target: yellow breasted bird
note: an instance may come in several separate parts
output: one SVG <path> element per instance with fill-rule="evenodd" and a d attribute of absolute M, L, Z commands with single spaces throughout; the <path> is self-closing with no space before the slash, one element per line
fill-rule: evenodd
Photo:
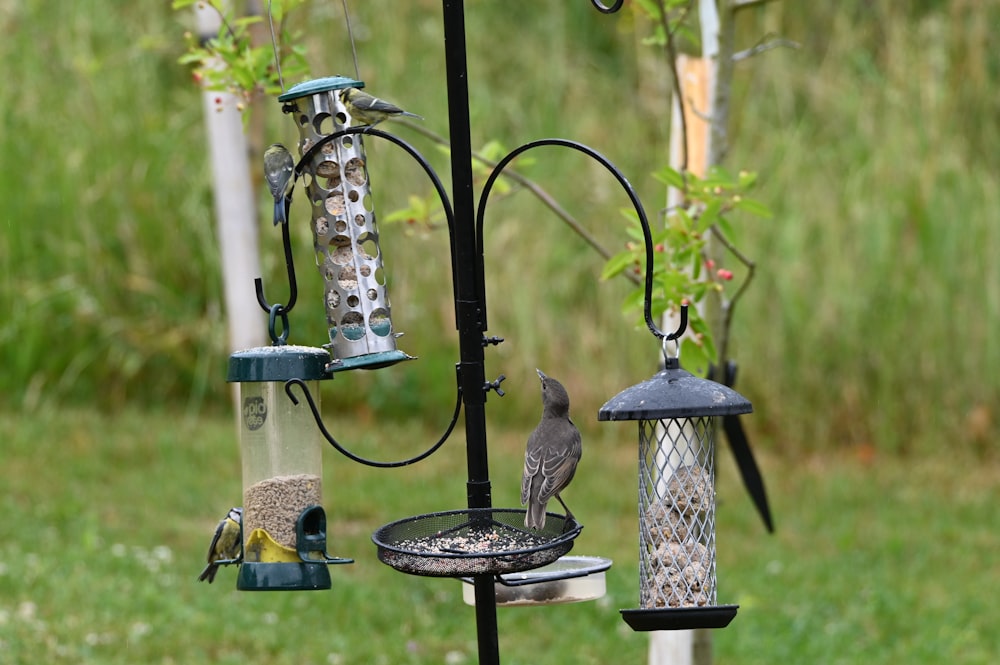
<path fill-rule="evenodd" d="M 234 507 L 218 525 L 211 543 L 207 556 L 208 564 L 199 577 L 199 581 L 213 582 L 219 567 L 218 561 L 238 559 L 241 554 L 242 546 L 240 537 L 241 533 L 242 507 Z"/>
<path fill-rule="evenodd" d="M 423 120 L 421 116 L 408 112 L 389 102 L 377 98 L 356 88 L 351 87 L 343 90 L 340 96 L 342 101 L 353 119 L 370 128 L 387 119 L 402 116 L 417 118 Z"/>

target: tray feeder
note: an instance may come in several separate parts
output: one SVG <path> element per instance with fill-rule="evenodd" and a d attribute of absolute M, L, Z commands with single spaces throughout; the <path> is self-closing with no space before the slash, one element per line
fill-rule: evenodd
<path fill-rule="evenodd" d="M 528 570 L 550 564 L 569 551 L 582 526 L 571 517 L 548 513 L 545 526 L 537 531 L 524 527 L 525 511 L 520 509 L 479 508 L 439 512 L 406 518 L 383 526 L 373 534 L 372 539 L 378 548 L 379 560 L 401 572 L 432 577 L 458 577 L 478 575 L 497 575 Z"/>

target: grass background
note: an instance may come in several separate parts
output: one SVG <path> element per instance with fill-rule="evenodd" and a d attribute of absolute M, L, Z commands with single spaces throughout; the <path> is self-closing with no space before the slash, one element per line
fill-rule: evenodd
<path fill-rule="evenodd" d="M 459 442 L 450 442 L 433 458 L 406 470 L 372 470 L 327 453 L 324 468 L 324 503 L 329 512 L 330 553 L 354 558 L 355 564 L 332 567 L 332 591 L 291 593 L 236 592 L 234 569 L 223 569 L 211 587 L 196 581 L 216 515 L 205 508 L 225 505 L 241 492 L 230 423 L 217 419 L 178 421 L 172 413 L 125 410 L 112 422 L 87 411 L 65 411 L 31 423 L 6 414 L 0 421 L 6 458 L 0 508 L 5 516 L 0 536 L 0 663 L 249 663 L 476 663 L 474 610 L 462 603 L 460 582 L 403 575 L 378 562 L 370 534 L 381 525 L 399 518 L 463 505 L 464 462 Z M 741 604 L 729 628 L 713 633 L 716 663 L 992 663 L 1000 650 L 991 591 L 1000 583 L 995 554 L 1000 472 L 993 466 L 921 460 L 904 465 L 838 454 L 787 459 L 767 454 L 763 460 L 777 517 L 777 535 L 767 536 L 738 483 L 728 452 L 720 458 L 718 526 L 719 602 Z M 638 606 L 634 441 L 628 424 L 609 424 L 589 433 L 581 476 L 566 495 L 585 525 L 573 552 L 613 558 L 604 599 L 581 604 L 497 610 L 502 663 L 644 663 L 648 637 L 629 630 L 617 610 Z M 517 433 L 492 433 L 494 505 L 516 506 L 523 440 Z M 343 439 L 368 454 L 399 455 L 416 433 L 428 441 L 432 432 L 397 424 L 373 430 L 355 424 L 342 428 Z M 213 483 L 194 470 L 220 469 Z"/>
<path fill-rule="evenodd" d="M 240 491 L 237 454 L 224 377 L 227 353 L 199 92 L 177 61 L 188 19 L 158 2 L 124 6 L 100 0 L 92 3 L 0 3 L 0 54 L 8 65 L 0 93 L 2 193 L 0 371 L 0 662 L 462 662 L 476 659 L 471 609 L 459 605 L 457 583 L 402 576 L 375 561 L 369 533 L 394 518 L 463 505 L 464 456 L 457 438 L 430 460 L 407 471 L 376 472 L 327 456 L 326 501 L 336 553 L 359 561 L 334 570 L 334 591 L 315 594 L 238 594 L 227 570 L 213 587 L 195 584 L 208 534 Z M 719 523 L 720 599 L 743 605 L 734 626 L 715 635 L 719 662 L 991 662 L 999 651 L 988 590 L 996 587 L 998 469 L 994 443 L 1000 349 L 991 335 L 1000 323 L 997 205 L 1000 58 L 987 41 L 1000 5 L 957 1 L 924 3 L 848 2 L 827 6 L 775 2 L 743 14 L 738 28 L 742 47 L 772 31 L 802 43 L 801 50 L 772 52 L 738 66 L 729 166 L 760 171 L 759 197 L 777 213 L 772 221 L 742 220 L 741 246 L 758 261 L 758 278 L 737 315 L 735 354 L 741 365 L 740 389 L 756 406 L 746 423 L 763 460 L 780 531 L 766 537 L 730 469 L 722 468 Z M 507 374 L 508 396 L 488 402 L 495 504 L 515 505 L 521 446 L 537 415 L 537 365 L 566 382 L 586 437 L 588 454 L 571 491 L 586 527 L 575 551 L 614 557 L 607 599 L 596 603 L 500 613 L 503 662 L 638 662 L 647 642 L 624 627 L 616 610 L 636 604 L 633 433 L 592 422 L 606 398 L 651 374 L 654 344 L 618 310 L 626 285 L 595 282 L 601 262 L 527 197 L 497 201 L 486 224 L 490 331 L 509 340 L 488 354 L 487 375 Z M 497 139 L 510 146 L 553 134 L 586 142 L 616 161 L 652 210 L 664 196 L 648 174 L 666 159 L 665 75 L 639 41 L 648 28 L 627 12 L 607 18 L 583 3 L 516 4 L 468 1 L 473 143 Z M 329 382 L 323 393 L 331 428 L 364 451 L 393 458 L 436 437 L 450 411 L 456 349 L 444 235 L 388 230 L 381 235 L 401 346 L 421 361 Z M 446 131 L 440 11 L 435 2 L 371 0 L 353 8 L 364 80 L 375 91 L 425 116 L 430 129 Z M 623 242 L 622 194 L 579 156 L 550 151 L 529 171 L 612 247 Z M 314 3 L 297 18 L 316 75 L 352 72 L 336 3 Z M 392 210 L 425 186 L 413 168 L 374 144 L 368 149 L 379 210 Z M 298 228 L 301 304 L 292 317 L 293 342 L 319 344 L 325 335 L 307 230 Z M 262 143 L 294 139 L 291 123 L 265 101 Z M 282 284 L 279 240 L 262 227 L 266 284 Z M 445 158 L 418 136 L 406 135 L 447 174 Z"/>

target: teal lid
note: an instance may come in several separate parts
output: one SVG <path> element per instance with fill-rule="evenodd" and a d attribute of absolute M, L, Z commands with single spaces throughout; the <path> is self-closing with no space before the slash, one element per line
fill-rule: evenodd
<path fill-rule="evenodd" d="M 364 88 L 364 82 L 341 76 L 331 76 L 307 81 L 297 84 L 286 91 L 279 96 L 278 101 L 285 102 L 295 99 L 333 90 L 343 89 L 351 87 L 358 88 Z"/>
<path fill-rule="evenodd" d="M 277 345 L 265 347 L 257 347 L 236 352 L 230 355 L 227 382 L 245 382 L 286 381 L 293 379 L 299 379 L 307 381 L 331 378 L 325 369 L 330 360 L 330 354 L 322 348 L 290 345 Z"/>

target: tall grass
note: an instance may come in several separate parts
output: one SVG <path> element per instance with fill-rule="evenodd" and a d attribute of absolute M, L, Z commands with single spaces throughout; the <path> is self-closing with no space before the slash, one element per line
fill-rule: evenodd
<path fill-rule="evenodd" d="M 744 14 L 739 25 L 743 46 L 771 30 L 803 43 L 797 51 L 774 51 L 739 66 L 730 166 L 761 171 L 760 197 L 777 212 L 773 221 L 748 221 L 740 240 L 759 264 L 759 277 L 737 315 L 736 351 L 742 367 L 740 388 L 754 401 L 758 414 L 747 424 L 785 451 L 858 444 L 899 451 L 925 451 L 945 445 L 986 448 L 992 435 L 1000 352 L 990 335 L 1000 321 L 1000 268 L 988 258 L 1000 244 L 991 214 L 996 208 L 996 86 L 1000 65 L 982 27 L 997 24 L 997 6 L 962 2 L 905 8 L 885 2 L 851 2 L 825 7 L 776 2 Z M 157 3 L 121 8 L 105 2 L 68 8 L 42 1 L 4 6 L 0 55 L 12 65 L 0 94 L 3 117 L 3 218 L 0 340 L 7 360 L 0 381 L 5 407 L 35 409 L 58 404 L 178 403 L 194 409 L 224 404 L 225 335 L 198 92 L 177 61 L 186 18 Z M 666 159 L 664 104 L 644 100 L 638 110 L 618 102 L 650 74 L 637 65 L 637 29 L 629 12 L 605 18 L 583 2 L 524 7 L 472 1 L 467 8 L 474 144 L 496 138 L 510 146 L 554 134 L 588 142 L 620 164 L 654 211 L 663 195 L 647 174 Z M 608 396 L 652 373 L 655 343 L 617 310 L 627 286 L 595 282 L 601 261 L 524 194 L 492 205 L 486 232 L 490 332 L 509 340 L 488 354 L 488 373 L 512 377 L 495 417 L 516 422 L 536 417 L 535 365 L 564 379 L 584 413 L 592 413 Z M 385 228 L 382 237 L 400 346 L 422 360 L 371 374 L 339 378 L 326 388 L 336 403 L 371 417 L 427 417 L 448 405 L 456 354 L 445 237 Z M 435 3 L 374 0 L 354 6 L 362 72 L 371 89 L 425 115 L 428 128 L 447 133 L 440 10 Z M 578 155 L 546 151 L 529 170 L 612 248 L 623 243 L 622 194 Z M 335 5 L 317 2 L 297 18 L 316 75 L 354 72 Z M 406 203 L 406 195 L 427 185 L 390 147 L 371 143 L 369 160 L 380 214 Z M 293 342 L 319 344 L 325 336 L 307 229 L 296 229 L 302 297 L 292 318 Z M 279 291 L 283 280 L 278 237 L 264 228 L 265 281 Z M 293 129 L 274 103 L 260 105 L 267 140 L 294 140 Z M 446 160 L 432 144 L 407 134 L 447 174 Z"/>
<path fill-rule="evenodd" d="M 814 448 L 847 443 L 909 451 L 966 445 L 986 447 L 991 440 L 998 385 L 987 377 L 1000 352 L 993 338 L 1000 310 L 1000 268 L 988 257 L 1000 244 L 1000 233 L 995 222 L 997 153 L 984 148 L 1000 140 L 995 96 L 984 93 L 999 72 L 997 55 L 986 52 L 982 27 L 1000 18 L 997 6 L 962 3 L 910 12 L 888 3 L 873 3 L 862 9 L 817 7 L 800 16 L 785 4 L 759 19 L 758 28 L 774 28 L 804 43 L 802 51 L 774 54 L 752 72 L 733 162 L 757 159 L 765 179 L 762 196 L 776 207 L 775 221 L 747 230 L 746 240 L 762 264 L 762 278 L 743 313 L 743 348 L 756 378 L 747 383 L 765 422 L 788 448 Z M 823 33 L 814 29 L 820 20 L 829 26 Z"/>

